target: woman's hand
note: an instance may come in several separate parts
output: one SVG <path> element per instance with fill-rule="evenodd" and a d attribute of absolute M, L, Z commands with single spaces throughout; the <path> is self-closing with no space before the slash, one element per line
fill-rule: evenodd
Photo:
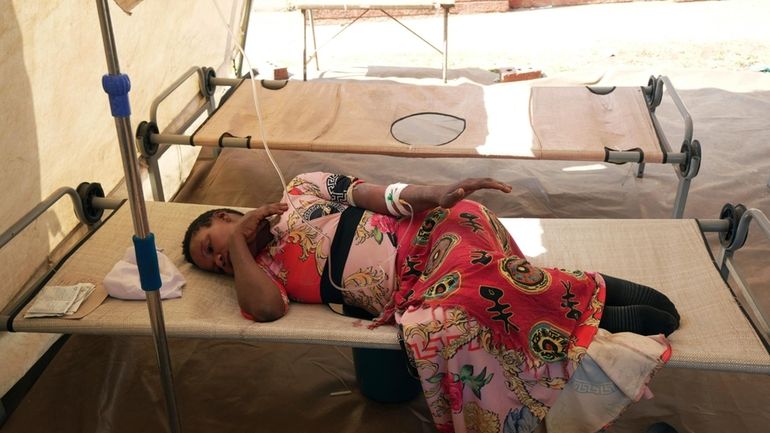
<path fill-rule="evenodd" d="M 266 218 L 283 213 L 289 208 L 285 203 L 271 203 L 250 211 L 237 220 L 229 239 L 229 257 L 235 282 L 235 288 L 239 305 L 243 311 L 252 317 L 256 321 L 271 321 L 281 317 L 286 313 L 286 306 L 280 290 L 255 260 L 255 256 L 272 238 Z"/>
<path fill-rule="evenodd" d="M 273 215 L 279 215 L 288 210 L 288 204 L 277 202 L 264 205 L 248 212 L 239 219 L 233 231 L 230 241 L 232 242 L 235 236 L 245 241 L 247 245 L 253 248 L 254 252 L 259 251 L 272 239 L 267 218 Z"/>
<path fill-rule="evenodd" d="M 451 208 L 460 201 L 476 191 L 484 189 L 495 189 L 508 194 L 512 189 L 511 186 L 497 180 L 490 178 L 467 178 L 454 184 L 442 186 L 436 186 L 437 192 L 438 205 L 445 208 Z"/>

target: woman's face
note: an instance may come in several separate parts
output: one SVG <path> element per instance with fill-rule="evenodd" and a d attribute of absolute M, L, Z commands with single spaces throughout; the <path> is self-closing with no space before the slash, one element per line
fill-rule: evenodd
<path fill-rule="evenodd" d="M 194 263 L 202 269 L 207 271 L 232 275 L 233 270 L 229 255 L 229 239 L 237 221 L 241 216 L 226 212 L 218 212 L 213 216 L 211 225 L 200 229 L 192 237 L 190 241 L 190 253 Z"/>

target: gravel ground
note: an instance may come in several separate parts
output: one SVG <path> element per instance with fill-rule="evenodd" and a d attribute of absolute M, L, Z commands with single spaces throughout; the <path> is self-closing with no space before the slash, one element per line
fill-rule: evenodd
<path fill-rule="evenodd" d="M 663 71 L 670 68 L 755 70 L 770 67 L 770 0 L 728 0 L 723 1 L 646 1 L 520 10 L 499 13 L 452 15 L 449 21 L 449 69 L 467 68 L 492 69 L 500 67 L 532 67 L 551 74 L 624 66 L 653 68 Z M 340 22 L 320 21 L 316 24 L 316 35 L 319 46 L 323 46 L 320 56 L 322 70 L 369 66 L 388 66 L 441 68 L 441 56 L 390 19 L 360 20 L 325 46 L 326 41 L 344 27 Z M 274 1 L 254 10 L 247 47 L 252 65 L 263 71 L 274 66 L 288 67 L 292 74 L 301 74 L 303 25 L 300 12 L 284 10 Z M 442 44 L 442 18 L 438 15 L 404 18 L 403 22 L 437 46 Z"/>

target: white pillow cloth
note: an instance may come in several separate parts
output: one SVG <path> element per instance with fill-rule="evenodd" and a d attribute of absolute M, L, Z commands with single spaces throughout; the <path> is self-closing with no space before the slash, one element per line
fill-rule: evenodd
<path fill-rule="evenodd" d="M 116 298 L 127 300 L 146 300 L 145 292 L 141 287 L 134 247 L 129 247 L 121 260 L 114 265 L 112 269 L 105 277 L 103 283 L 109 295 Z M 177 298 L 182 296 L 182 288 L 186 282 L 183 276 L 167 256 L 158 250 L 157 255 L 162 285 L 160 289 L 160 295 L 161 299 Z"/>

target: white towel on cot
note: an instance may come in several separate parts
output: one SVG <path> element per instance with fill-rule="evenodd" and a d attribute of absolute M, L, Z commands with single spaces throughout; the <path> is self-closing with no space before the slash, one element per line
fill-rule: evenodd
<path fill-rule="evenodd" d="M 103 283 L 109 295 L 116 298 L 128 300 L 142 300 L 146 299 L 145 293 L 141 286 L 134 247 L 129 247 L 121 260 L 115 264 L 111 270 L 105 277 Z M 186 282 L 183 276 L 167 256 L 158 250 L 157 255 L 162 285 L 160 289 L 160 295 L 161 299 L 177 298 L 182 296 L 182 288 Z"/>

